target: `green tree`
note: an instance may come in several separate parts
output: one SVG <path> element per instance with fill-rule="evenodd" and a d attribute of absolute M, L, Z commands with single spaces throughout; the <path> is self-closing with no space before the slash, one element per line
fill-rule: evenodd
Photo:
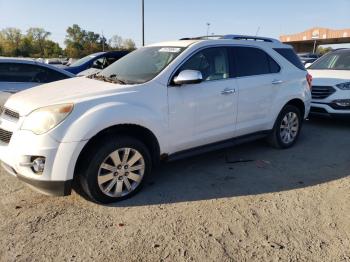
<path fill-rule="evenodd" d="M 4 55 L 11 56 L 16 56 L 20 55 L 20 45 L 22 37 L 22 34 L 20 30 L 16 28 L 6 28 L 1 31 L 1 37 L 2 41 L 1 45 L 4 50 Z"/>
<path fill-rule="evenodd" d="M 45 46 L 47 39 L 51 34 L 50 32 L 46 31 L 42 28 L 30 28 L 29 30 L 28 28 L 27 34 L 30 39 L 33 39 L 33 45 L 37 47 L 39 51 L 40 56 L 43 57 L 45 56 Z"/>
<path fill-rule="evenodd" d="M 317 49 L 316 53 L 319 53 L 317 54 L 323 55 L 333 50 L 332 47 L 325 47 L 319 46 Z"/>

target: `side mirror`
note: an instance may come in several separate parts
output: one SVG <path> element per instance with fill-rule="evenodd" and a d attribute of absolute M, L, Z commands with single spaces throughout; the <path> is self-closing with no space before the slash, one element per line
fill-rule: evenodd
<path fill-rule="evenodd" d="M 173 82 L 177 85 L 190 84 L 194 84 L 202 82 L 203 78 L 201 72 L 196 70 L 184 70 L 180 72 L 178 76 L 174 78 Z"/>
<path fill-rule="evenodd" d="M 306 68 L 308 68 L 313 64 L 311 63 L 307 63 L 303 66 Z"/>

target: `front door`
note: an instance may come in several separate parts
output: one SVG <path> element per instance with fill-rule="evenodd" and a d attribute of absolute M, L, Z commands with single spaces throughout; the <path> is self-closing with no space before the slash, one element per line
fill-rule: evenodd
<path fill-rule="evenodd" d="M 237 85 L 235 79 L 230 78 L 230 66 L 227 47 L 210 47 L 202 50 L 196 53 L 183 64 L 175 75 L 184 70 L 197 70 L 202 73 L 203 81 L 197 84 L 192 84 L 177 86 L 170 86 L 168 90 L 170 139 L 169 144 L 174 152 L 183 150 L 227 139 L 234 136 L 237 107 Z"/>

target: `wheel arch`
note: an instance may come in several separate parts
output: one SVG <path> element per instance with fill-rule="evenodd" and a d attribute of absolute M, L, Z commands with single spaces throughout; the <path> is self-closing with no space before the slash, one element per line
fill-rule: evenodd
<path fill-rule="evenodd" d="M 287 102 L 284 106 L 289 105 L 291 105 L 297 107 L 299 110 L 303 119 L 305 118 L 305 114 L 306 108 L 304 102 L 299 98 L 294 98 Z"/>
<path fill-rule="evenodd" d="M 160 147 L 159 142 L 157 138 L 153 132 L 147 128 L 136 124 L 119 124 L 117 125 L 111 126 L 102 130 L 92 137 L 89 140 L 85 145 L 81 151 L 76 162 L 74 170 L 74 179 L 77 173 L 79 173 L 81 165 L 86 158 L 88 153 L 93 147 L 98 145 L 101 140 L 109 136 L 126 135 L 138 139 L 145 144 L 148 149 L 152 159 L 152 166 L 158 166 L 160 162 Z"/>

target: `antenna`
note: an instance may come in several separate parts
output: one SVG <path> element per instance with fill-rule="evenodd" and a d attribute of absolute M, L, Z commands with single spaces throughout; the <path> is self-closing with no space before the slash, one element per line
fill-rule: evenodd
<path fill-rule="evenodd" d="M 258 26 L 255 36 L 258 36 L 258 34 L 260 30 L 260 26 Z"/>

